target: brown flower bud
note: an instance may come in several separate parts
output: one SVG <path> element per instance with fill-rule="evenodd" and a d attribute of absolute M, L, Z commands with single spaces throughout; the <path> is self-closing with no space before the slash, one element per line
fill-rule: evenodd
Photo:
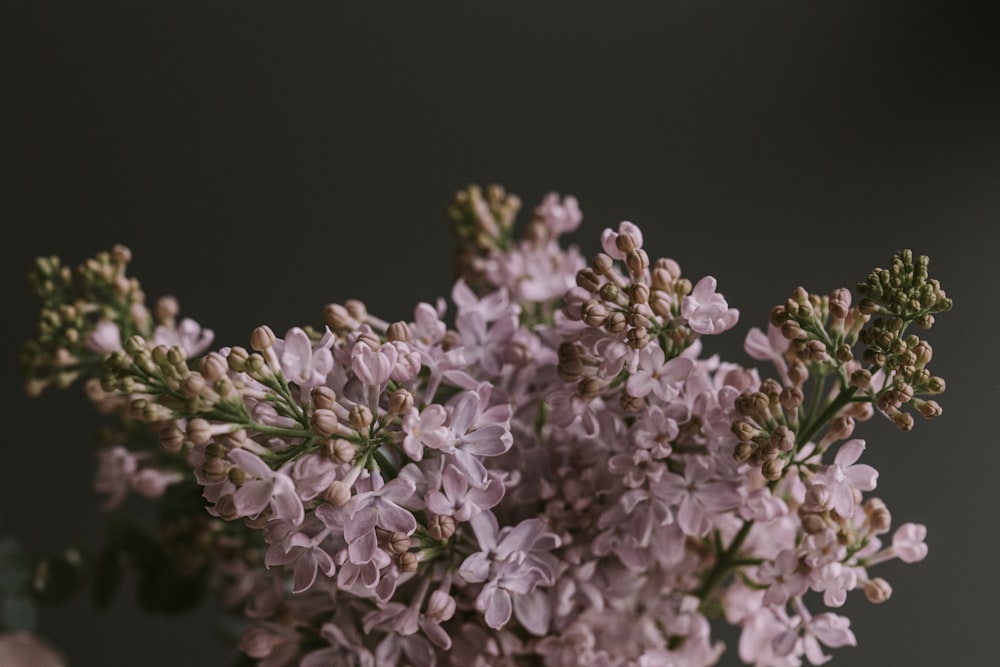
<path fill-rule="evenodd" d="M 269 349 L 275 344 L 276 337 L 273 331 L 266 325 L 262 325 L 255 328 L 252 333 L 250 338 L 251 348 L 259 352 Z"/>
<path fill-rule="evenodd" d="M 891 585 L 884 578 L 876 578 L 864 582 L 863 585 L 864 594 L 868 601 L 874 604 L 880 604 L 886 601 L 891 597 L 892 591 Z"/>
<path fill-rule="evenodd" d="M 310 416 L 310 425 L 313 431 L 322 437 L 328 437 L 334 434 L 338 431 L 339 423 L 339 419 L 336 413 L 330 409 L 321 408 L 313 410 Z"/>
<path fill-rule="evenodd" d="M 348 503 L 352 495 L 351 488 L 346 484 L 340 480 L 336 480 L 329 486 L 323 494 L 323 499 L 333 507 L 342 507 Z"/>
<path fill-rule="evenodd" d="M 371 424 L 373 420 L 373 416 L 371 411 L 367 406 L 361 405 L 357 405 L 351 409 L 348 416 L 351 427 L 357 431 L 361 431 L 368 428 Z"/>
<path fill-rule="evenodd" d="M 401 572 L 406 573 L 415 572 L 419 565 L 419 557 L 415 552 L 408 552 L 400 554 L 398 557 L 398 565 Z"/>
<path fill-rule="evenodd" d="M 594 257 L 590 266 L 594 273 L 599 276 L 604 276 L 610 271 L 613 266 L 613 262 L 612 258 L 603 252 L 599 252 Z"/>
<path fill-rule="evenodd" d="M 175 453 L 180 452 L 183 447 L 185 437 L 183 432 L 176 423 L 172 423 L 161 429 L 159 435 L 161 447 L 168 452 Z"/>
<path fill-rule="evenodd" d="M 456 523 L 453 517 L 446 515 L 435 515 L 429 520 L 428 531 L 432 538 L 437 540 L 444 541 L 449 539 L 455 533 L 456 527 Z"/>

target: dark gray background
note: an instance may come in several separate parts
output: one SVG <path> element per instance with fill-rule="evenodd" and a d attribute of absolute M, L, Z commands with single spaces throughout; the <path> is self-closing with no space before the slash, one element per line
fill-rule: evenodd
<path fill-rule="evenodd" d="M 104 520 L 90 486 L 97 419 L 78 390 L 24 399 L 14 358 L 16 349 L 33 331 L 34 306 L 23 278 L 34 255 L 59 254 L 72 263 L 120 241 L 134 250 L 134 269 L 151 297 L 174 292 L 185 314 L 216 330 L 218 344 L 246 344 L 251 328 L 265 321 L 279 332 L 295 324 L 319 324 L 323 304 L 359 296 L 387 320 L 409 317 L 413 303 L 448 294 L 451 245 L 441 213 L 453 190 L 472 182 L 501 182 L 532 206 L 550 189 L 578 196 L 586 221 L 573 240 L 593 253 L 600 230 L 627 218 L 643 226 L 650 255 L 675 257 L 691 278 L 713 273 L 731 304 L 742 310 L 741 324 L 709 347 L 742 362 L 741 337 L 799 284 L 819 293 L 854 284 L 904 246 L 931 257 L 931 268 L 957 305 L 929 335 L 936 352 L 932 368 L 949 382 L 942 418 L 902 435 L 880 420 L 859 428 L 895 520 L 927 523 L 930 557 L 918 565 L 889 564 L 877 570 L 897 589 L 888 604 L 872 607 L 856 592 L 847 606 L 860 647 L 839 651 L 839 665 L 989 664 L 997 621 L 996 418 L 1000 387 L 995 257 L 1000 245 L 1000 84 L 997 27 L 984 13 L 989 4 L 889 2 L 431 2 L 421 3 L 97 2 L 7 2 L 2 12 L 5 226 L 3 400 L 7 426 L 0 490 L 0 527 L 36 550 L 55 549 L 75 539 L 96 546 Z M 126 595 L 108 613 L 91 612 L 84 599 L 46 613 L 42 629 L 76 666 L 221 665 L 231 652 L 217 637 L 211 608 L 186 619 L 140 617 Z"/>

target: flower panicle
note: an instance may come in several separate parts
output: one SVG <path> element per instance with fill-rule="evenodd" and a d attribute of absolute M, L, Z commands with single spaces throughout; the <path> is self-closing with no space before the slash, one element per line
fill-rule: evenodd
<path fill-rule="evenodd" d="M 35 377 L 50 379 L 56 349 L 92 353 L 93 364 L 76 368 L 96 405 L 118 415 L 129 434 L 145 428 L 151 442 L 118 438 L 103 448 L 95 487 L 111 508 L 132 492 L 156 499 L 187 487 L 201 496 L 162 539 L 191 572 L 211 568 L 218 596 L 253 621 L 239 644 L 248 657 L 271 664 L 522 664 L 715 664 L 722 650 L 708 619 L 721 616 L 741 629 L 740 657 L 751 664 L 822 663 L 825 649 L 855 644 L 848 617 L 835 612 L 855 589 L 875 603 L 888 599 L 892 587 L 870 570 L 889 559 L 916 563 L 926 555 L 925 527 L 907 522 L 894 529 L 886 503 L 871 495 L 879 473 L 860 460 L 866 445 L 854 432 L 877 409 L 893 417 L 907 404 L 931 417 L 940 408 L 923 397 L 944 386 L 925 372 L 931 348 L 904 330 L 951 305 L 926 273 L 926 261 L 901 253 L 887 272 L 872 274 L 857 305 L 846 288 L 817 296 L 799 288 L 771 313 L 768 331 L 752 330 L 745 345 L 753 359 L 774 362 L 779 377 L 762 380 L 757 369 L 702 356 L 702 338 L 732 329 L 738 318 L 709 275 L 692 283 L 673 259 L 649 259 L 640 226 L 628 221 L 604 230 L 591 260 L 560 242 L 582 219 L 576 198 L 548 193 L 519 235 L 514 229 L 521 200 L 498 186 L 471 186 L 457 193 L 446 212 L 456 238 L 458 275 L 449 302 L 420 303 L 407 319 L 382 320 L 357 299 L 325 306 L 320 327 L 254 328 L 245 344 L 213 349 L 211 331 L 180 315 L 176 299 L 165 298 L 147 312 L 138 283 L 124 275 L 129 253 L 102 253 L 74 274 L 55 259 L 41 260 L 34 281 L 48 324 L 36 341 Z"/>

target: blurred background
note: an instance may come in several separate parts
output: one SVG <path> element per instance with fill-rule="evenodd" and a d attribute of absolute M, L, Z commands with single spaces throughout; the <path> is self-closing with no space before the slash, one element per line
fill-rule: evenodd
<path fill-rule="evenodd" d="M 930 556 L 918 565 L 886 564 L 877 571 L 896 588 L 891 601 L 873 607 L 856 591 L 846 606 L 859 646 L 838 651 L 835 660 L 855 666 L 990 664 L 998 594 L 995 476 L 1000 459 L 993 429 L 1000 395 L 996 258 L 1000 240 L 1000 43 L 986 3 L 939 2 L 691 2 L 319 2 L 8 3 L 0 10 L 3 57 L 4 262 L 3 401 L 7 422 L 0 489 L 0 534 L 13 534 L 32 551 L 54 551 L 74 542 L 99 547 L 106 522 L 92 487 L 98 418 L 78 388 L 26 399 L 16 363 L 16 350 L 33 333 L 36 305 L 24 279 L 34 256 L 57 254 L 72 264 L 121 242 L 135 253 L 131 269 L 152 299 L 169 292 L 179 297 L 183 314 L 216 331 L 216 345 L 247 344 L 252 327 L 321 324 L 324 304 L 359 297 L 386 320 L 409 318 L 414 304 L 450 293 L 451 243 L 442 211 L 456 188 L 499 182 L 523 198 L 526 214 L 550 190 L 578 196 L 585 222 L 571 240 L 591 255 L 603 228 L 628 218 L 642 227 L 650 257 L 673 257 L 693 280 L 710 273 L 742 319 L 736 329 L 709 341 L 708 350 L 747 364 L 741 339 L 798 285 L 820 293 L 855 284 L 905 246 L 931 257 L 931 272 L 957 304 L 927 336 L 936 351 L 932 369 L 948 381 L 943 417 L 900 434 L 886 420 L 873 420 L 856 431 L 869 442 L 864 461 L 880 469 L 879 490 L 895 520 L 926 523 Z M 233 655 L 210 604 L 184 617 L 142 615 L 126 589 L 108 611 L 94 612 L 85 595 L 43 613 L 40 631 L 77 667 L 224 665 Z M 721 664 L 739 664 L 734 643 Z"/>

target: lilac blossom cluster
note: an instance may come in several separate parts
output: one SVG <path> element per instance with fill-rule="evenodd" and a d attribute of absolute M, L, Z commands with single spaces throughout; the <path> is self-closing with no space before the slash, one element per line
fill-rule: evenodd
<path fill-rule="evenodd" d="M 29 384 L 34 390 L 90 373 L 87 390 L 98 405 L 157 432 L 159 448 L 106 447 L 101 457 L 96 487 L 113 507 L 132 491 L 151 498 L 193 476 L 214 522 L 215 575 L 221 599 L 250 619 L 239 646 L 262 667 L 338 665 L 490 666 L 531 664 L 639 667 L 714 665 L 724 649 L 711 627 L 722 620 L 740 628 L 739 657 L 748 664 L 778 666 L 825 663 L 826 649 L 855 645 L 849 619 L 837 611 L 855 589 L 876 604 L 890 597 L 891 586 L 871 570 L 890 558 L 913 563 L 926 556 L 925 527 L 907 522 L 893 529 L 888 507 L 874 495 L 878 471 L 860 461 L 867 443 L 854 435 L 855 424 L 881 412 L 904 431 L 913 426 L 911 411 L 933 418 L 944 383 L 927 371 L 931 346 L 906 330 L 911 323 L 926 328 L 952 304 L 926 272 L 927 260 L 904 251 L 858 287 L 863 297 L 855 306 L 846 288 L 819 297 L 800 288 L 772 312 L 766 330 L 751 328 L 744 347 L 751 358 L 773 365 L 773 376 L 702 353 L 702 337 L 729 331 L 739 320 L 710 275 L 691 282 L 673 259 L 649 259 L 640 227 L 628 221 L 605 231 L 591 260 L 559 242 L 582 221 L 576 199 L 550 194 L 537 206 L 524 234 L 512 234 L 519 201 L 498 188 L 470 188 L 457 194 L 448 213 L 459 241 L 451 313 L 443 302 L 418 304 L 408 320 L 384 322 L 357 300 L 326 307 L 323 328 L 254 329 L 247 347 L 212 348 L 212 332 L 178 316 L 177 302 L 169 297 L 147 312 L 138 283 L 124 275 L 130 253 L 121 247 L 86 264 L 79 279 L 105 285 L 104 303 L 48 303 L 48 326 L 29 352 Z M 70 271 L 47 259 L 37 277 L 40 292 L 67 301 Z"/>

